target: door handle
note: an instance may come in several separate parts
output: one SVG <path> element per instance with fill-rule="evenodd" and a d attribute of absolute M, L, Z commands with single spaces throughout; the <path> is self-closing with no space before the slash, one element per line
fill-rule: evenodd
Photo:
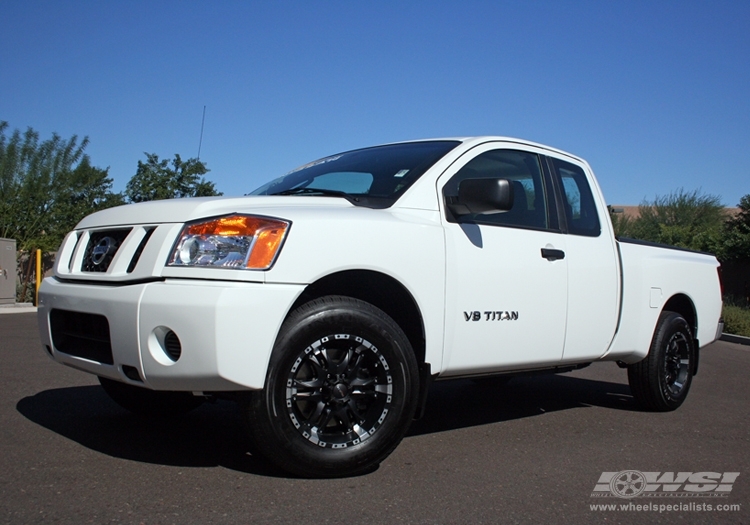
<path fill-rule="evenodd" d="M 556 249 L 541 248 L 541 256 L 546 259 L 553 261 L 560 259 L 564 259 L 565 255 L 564 251 Z"/>

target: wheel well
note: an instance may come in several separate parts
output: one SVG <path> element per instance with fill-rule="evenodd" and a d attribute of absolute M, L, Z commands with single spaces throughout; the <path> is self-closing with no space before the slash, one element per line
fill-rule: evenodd
<path fill-rule="evenodd" d="M 367 302 L 382 310 L 392 318 L 402 329 L 409 340 L 415 352 L 417 360 L 421 365 L 425 360 L 425 343 L 423 319 L 415 301 L 412 295 L 402 284 L 392 277 L 378 272 L 366 270 L 349 270 L 326 276 L 309 285 L 295 302 L 290 311 L 314 299 L 329 295 L 339 295 L 351 297 Z"/>
<path fill-rule="evenodd" d="M 687 322 L 693 332 L 693 337 L 697 337 L 697 317 L 692 300 L 687 296 L 683 294 L 679 294 L 670 298 L 665 305 L 663 309 L 665 311 L 672 311 L 681 315 Z"/>

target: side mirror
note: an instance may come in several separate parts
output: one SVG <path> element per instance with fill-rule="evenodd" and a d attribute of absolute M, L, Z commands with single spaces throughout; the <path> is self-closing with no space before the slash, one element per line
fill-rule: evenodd
<path fill-rule="evenodd" d="M 513 207 L 514 197 L 513 184 L 508 179 L 488 178 L 471 178 L 463 180 L 459 184 L 457 198 L 451 199 L 449 206 L 453 214 L 457 216 L 468 214 L 487 214 L 508 211 Z"/>

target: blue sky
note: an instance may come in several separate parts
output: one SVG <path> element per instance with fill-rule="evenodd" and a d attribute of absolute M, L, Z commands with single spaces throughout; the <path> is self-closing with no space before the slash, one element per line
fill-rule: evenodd
<path fill-rule="evenodd" d="M 407 139 L 490 134 L 519 137 L 557 147 L 588 159 L 610 204 L 633 204 L 683 188 L 721 196 L 723 204 L 734 206 L 750 189 L 750 1 L 443 1 L 316 2 L 0 0 L 0 118 L 14 128 L 34 127 L 45 139 L 52 134 L 89 136 L 87 152 L 95 166 L 108 167 L 116 190 L 122 190 L 146 151 L 164 157 L 197 157 L 203 108 L 206 112 L 201 158 L 212 171 L 207 176 L 227 195 L 240 195 L 308 161 L 348 149 Z"/>

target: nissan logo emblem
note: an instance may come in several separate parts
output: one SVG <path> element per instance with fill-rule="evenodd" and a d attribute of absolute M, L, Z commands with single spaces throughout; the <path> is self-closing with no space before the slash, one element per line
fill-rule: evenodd
<path fill-rule="evenodd" d="M 91 256 L 91 261 L 94 265 L 98 266 L 105 260 L 107 256 L 115 252 L 117 241 L 111 237 L 108 236 L 101 239 L 94 247 Z"/>

